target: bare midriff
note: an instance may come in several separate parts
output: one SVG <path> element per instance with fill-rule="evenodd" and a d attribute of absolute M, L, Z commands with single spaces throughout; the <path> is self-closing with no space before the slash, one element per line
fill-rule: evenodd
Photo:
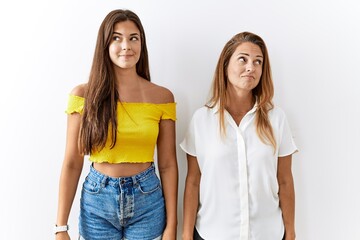
<path fill-rule="evenodd" d="M 113 164 L 104 162 L 105 163 L 94 163 L 93 166 L 95 169 L 105 175 L 116 178 L 121 177 L 127 177 L 132 176 L 144 171 L 151 166 L 151 162 L 141 163 L 117 163 Z"/>

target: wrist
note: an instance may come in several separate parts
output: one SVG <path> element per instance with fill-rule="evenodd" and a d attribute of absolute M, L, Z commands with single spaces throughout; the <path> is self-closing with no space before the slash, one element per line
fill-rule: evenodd
<path fill-rule="evenodd" d="M 168 228 L 172 228 L 176 229 L 177 227 L 177 221 L 167 221 L 166 224 L 167 229 Z"/>
<path fill-rule="evenodd" d="M 177 227 L 176 226 L 166 225 L 165 228 L 166 231 L 170 233 L 176 233 L 177 231 Z"/>
<path fill-rule="evenodd" d="M 296 237 L 296 235 L 294 231 L 290 231 L 292 232 L 285 232 L 285 234 L 284 239 L 287 240 L 294 240 Z"/>
<path fill-rule="evenodd" d="M 66 232 L 69 230 L 69 226 L 66 224 L 67 225 L 62 225 L 60 226 L 55 224 L 53 229 L 53 233 L 56 235 L 57 233 Z"/>
<path fill-rule="evenodd" d="M 193 240 L 193 235 L 185 234 L 182 235 L 182 240 Z"/>
<path fill-rule="evenodd" d="M 193 238 L 194 233 L 193 229 L 189 230 L 185 230 L 184 228 L 182 235 L 182 239 L 185 240 L 192 240 Z"/>

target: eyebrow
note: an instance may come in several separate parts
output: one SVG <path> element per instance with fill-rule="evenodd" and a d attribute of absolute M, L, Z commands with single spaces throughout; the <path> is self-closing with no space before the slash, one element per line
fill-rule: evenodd
<path fill-rule="evenodd" d="M 137 33 L 131 33 L 130 36 L 139 36 L 139 34 Z M 114 31 L 113 34 L 121 35 L 121 36 L 124 34 L 117 32 Z"/>
<path fill-rule="evenodd" d="M 240 52 L 239 54 L 238 52 L 238 55 L 242 55 L 251 56 L 247 53 L 244 53 Z M 263 57 L 262 55 L 256 55 L 256 57 L 264 58 Z"/>

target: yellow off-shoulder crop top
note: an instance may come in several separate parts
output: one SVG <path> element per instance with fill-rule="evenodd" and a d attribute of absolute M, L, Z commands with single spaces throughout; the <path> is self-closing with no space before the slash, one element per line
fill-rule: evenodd
<path fill-rule="evenodd" d="M 154 152 L 155 147 L 159 131 L 159 122 L 163 119 L 167 119 L 176 120 L 176 103 L 166 103 L 162 104 L 148 103 L 137 103 L 119 102 L 117 106 L 117 119 L 118 123 L 117 130 L 117 140 L 115 146 L 110 150 L 111 140 L 111 134 L 108 134 L 108 138 L 104 148 L 99 151 L 92 151 L 89 157 L 90 161 L 99 163 L 103 162 L 114 163 L 136 163 L 153 162 Z M 69 95 L 68 108 L 67 106 L 66 114 L 71 114 L 76 112 L 82 114 L 84 105 L 85 99 L 81 97 L 73 95 Z"/>

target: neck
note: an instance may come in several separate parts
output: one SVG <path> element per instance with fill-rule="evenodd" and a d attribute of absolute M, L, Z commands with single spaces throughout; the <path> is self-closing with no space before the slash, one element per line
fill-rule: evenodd
<path fill-rule="evenodd" d="M 140 80 L 141 79 L 139 75 L 137 74 L 135 69 L 124 69 L 116 68 L 115 71 L 117 84 L 119 88 L 128 87 L 132 87 L 138 85 Z"/>
<path fill-rule="evenodd" d="M 252 109 L 255 103 L 255 98 L 252 93 L 251 91 L 244 92 L 236 91 L 228 91 L 228 93 L 226 101 L 226 106 L 225 106 L 228 111 L 234 114 L 245 114 Z"/>

